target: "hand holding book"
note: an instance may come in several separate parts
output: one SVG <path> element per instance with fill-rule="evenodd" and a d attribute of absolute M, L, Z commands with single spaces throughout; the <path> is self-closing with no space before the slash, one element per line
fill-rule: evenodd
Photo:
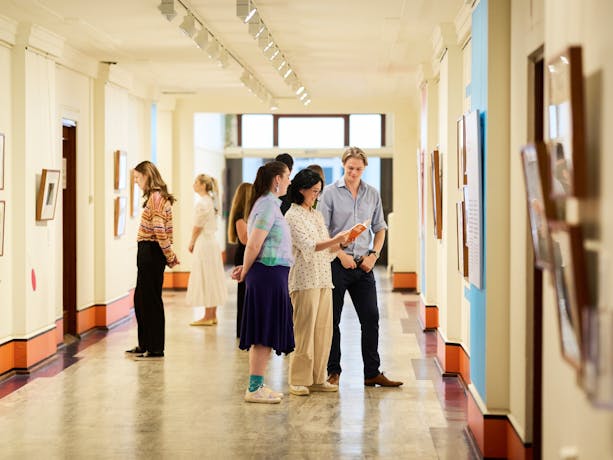
<path fill-rule="evenodd" d="M 370 225 L 370 219 L 367 219 L 365 222 L 356 224 L 350 229 L 347 241 L 349 243 L 353 242 L 360 234 L 367 230 L 369 225 Z"/>

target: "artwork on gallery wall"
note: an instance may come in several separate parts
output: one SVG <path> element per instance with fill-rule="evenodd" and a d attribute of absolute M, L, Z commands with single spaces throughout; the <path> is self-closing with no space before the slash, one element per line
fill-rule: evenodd
<path fill-rule="evenodd" d="M 58 194 L 60 186 L 60 170 L 43 169 L 42 172 L 37 198 L 36 213 L 36 220 L 41 221 L 51 220 L 54 219 Z"/>
<path fill-rule="evenodd" d="M 140 206 L 140 201 L 141 195 L 140 188 L 136 182 L 134 176 L 134 171 L 132 168 L 130 171 L 130 216 L 135 217 L 138 213 Z"/>
<path fill-rule="evenodd" d="M 432 196 L 433 214 L 434 234 L 436 239 L 442 239 L 442 164 L 439 151 L 436 148 L 431 154 L 431 188 Z"/>
<path fill-rule="evenodd" d="M 5 165 L 5 135 L 2 133 L 0 133 L 0 190 L 4 190 L 4 179 L 5 173 L 4 175 Z"/>
<path fill-rule="evenodd" d="M 127 175 L 128 171 L 127 166 L 127 152 L 119 150 L 114 152 L 114 186 L 115 190 L 124 190 L 127 186 Z"/>
<path fill-rule="evenodd" d="M 466 176 L 467 184 L 464 188 L 465 213 L 469 266 L 469 282 L 478 288 L 482 289 L 482 189 L 481 152 L 482 136 L 479 110 L 470 112 L 464 116 L 465 143 L 466 149 Z"/>
<path fill-rule="evenodd" d="M 420 240 L 425 234 L 425 220 L 424 213 L 425 215 L 424 194 L 424 159 L 425 155 L 422 149 L 418 149 L 417 151 L 418 185 L 418 204 L 419 226 L 419 230 Z"/>
<path fill-rule="evenodd" d="M 521 151 L 522 166 L 525 183 L 528 213 L 536 266 L 549 269 L 552 265 L 552 256 L 548 222 L 553 216 L 553 204 L 545 192 L 548 188 L 549 178 L 547 171 L 547 157 L 546 148 L 543 143 L 525 145 Z"/>
<path fill-rule="evenodd" d="M 548 150 L 551 169 L 551 181 L 550 192 L 551 196 L 560 198 L 572 196 L 581 197 L 585 195 L 585 126 L 582 63 L 582 54 L 581 47 L 569 47 L 565 51 L 551 59 L 546 67 L 547 98 L 546 105 Z"/>
<path fill-rule="evenodd" d="M 553 279 L 556 296 L 561 349 L 563 357 L 576 369 L 581 369 L 582 320 L 588 304 L 587 284 L 585 276 L 585 268 L 581 227 L 576 225 L 570 225 L 564 222 L 550 222 Z"/>
<path fill-rule="evenodd" d="M 589 308 L 584 311 L 583 326 L 584 335 L 583 346 L 585 356 L 581 376 L 581 383 L 588 396 L 588 398 L 593 405 L 600 408 L 613 409 L 613 310 L 602 305 L 602 308 Z"/>
<path fill-rule="evenodd" d="M 457 248 L 458 270 L 463 277 L 468 277 L 468 249 L 466 245 L 465 218 L 465 212 L 464 201 L 462 199 L 456 203 L 457 231 Z"/>
<path fill-rule="evenodd" d="M 460 188 L 467 184 L 466 171 L 466 154 L 465 135 L 465 131 L 464 114 L 457 121 L 457 163 L 458 167 L 457 182 L 457 187 Z"/>
<path fill-rule="evenodd" d="M 4 243 L 5 223 L 5 218 L 6 210 L 5 201 L 0 201 L 0 256 L 3 256 L 4 252 Z"/>
<path fill-rule="evenodd" d="M 114 236 L 118 237 L 122 236 L 125 232 L 126 221 L 127 207 L 127 200 L 125 196 L 115 197 L 114 210 Z"/>

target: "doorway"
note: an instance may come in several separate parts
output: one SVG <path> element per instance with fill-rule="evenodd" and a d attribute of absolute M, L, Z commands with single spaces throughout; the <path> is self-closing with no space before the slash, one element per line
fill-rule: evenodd
<path fill-rule="evenodd" d="M 63 200 L 63 328 L 65 340 L 71 341 L 73 336 L 77 336 L 77 241 L 76 206 L 76 121 L 62 119 L 62 148 L 64 181 L 62 194 Z"/>

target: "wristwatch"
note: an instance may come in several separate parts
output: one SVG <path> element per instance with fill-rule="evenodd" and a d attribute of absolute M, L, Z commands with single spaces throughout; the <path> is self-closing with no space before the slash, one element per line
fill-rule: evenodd
<path fill-rule="evenodd" d="M 378 259 L 380 257 L 380 253 L 378 251 L 374 250 L 369 250 L 368 253 L 368 255 L 374 254 L 376 259 Z"/>

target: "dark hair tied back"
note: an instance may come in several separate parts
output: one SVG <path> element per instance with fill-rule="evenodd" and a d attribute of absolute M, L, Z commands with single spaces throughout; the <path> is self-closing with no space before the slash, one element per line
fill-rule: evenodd
<path fill-rule="evenodd" d="M 297 173 L 288 189 L 288 195 L 292 203 L 295 203 L 301 205 L 304 201 L 304 197 L 300 190 L 311 188 L 318 183 L 320 183 L 323 189 L 323 181 L 320 175 L 314 171 L 309 169 L 303 169 Z"/>

